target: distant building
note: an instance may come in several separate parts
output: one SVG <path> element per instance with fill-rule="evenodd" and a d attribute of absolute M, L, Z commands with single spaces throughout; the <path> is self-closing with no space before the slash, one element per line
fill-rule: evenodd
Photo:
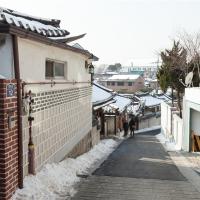
<path fill-rule="evenodd" d="M 114 75 L 106 80 L 100 82 L 105 86 L 118 92 L 127 93 L 132 93 L 140 90 L 144 88 L 144 80 L 142 76 L 138 75 Z"/>
<path fill-rule="evenodd" d="M 99 80 L 105 80 L 113 76 L 114 75 L 120 74 L 119 73 L 112 71 L 106 71 L 108 72 L 96 73 L 94 75 L 94 79 Z"/>
<path fill-rule="evenodd" d="M 158 80 L 157 79 L 145 78 L 145 86 L 150 88 L 153 89 L 158 89 Z"/>
<path fill-rule="evenodd" d="M 137 74 L 142 75 L 146 78 L 147 77 L 151 78 L 155 78 L 157 71 L 159 65 L 160 67 L 160 63 L 159 60 L 157 61 L 150 59 L 135 59 L 128 62 L 132 64 L 131 65 L 127 65 L 123 67 L 122 68 L 120 72 L 120 73 L 125 74 Z"/>

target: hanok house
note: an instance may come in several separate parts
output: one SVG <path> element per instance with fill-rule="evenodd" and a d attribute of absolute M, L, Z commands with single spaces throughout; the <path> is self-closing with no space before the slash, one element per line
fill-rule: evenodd
<path fill-rule="evenodd" d="M 117 94 L 114 97 L 115 102 L 109 105 L 104 108 L 104 114 L 106 119 L 107 125 L 107 135 L 116 135 L 121 131 L 123 130 L 123 120 L 126 116 L 128 119 L 128 110 L 130 111 L 131 108 L 133 104 L 133 101 L 129 98 L 127 98 L 121 95 Z"/>
<path fill-rule="evenodd" d="M 142 107 L 141 106 L 142 113 L 142 117 L 141 115 L 139 119 L 140 121 L 140 129 L 144 128 L 148 128 L 154 126 L 160 125 L 161 121 L 160 120 L 160 116 L 161 102 L 165 100 L 157 97 L 151 96 L 150 94 L 146 93 L 147 94 L 143 93 L 145 94 L 138 94 L 138 96 L 140 99 Z"/>
<path fill-rule="evenodd" d="M 144 88 L 144 80 L 142 76 L 138 75 L 113 75 L 113 76 L 109 78 L 104 82 L 106 82 L 105 86 L 118 92 L 125 93 L 133 93 L 140 90 Z"/>
<path fill-rule="evenodd" d="M 17 187 L 23 188 L 23 177 L 29 173 L 34 174 L 46 163 L 57 162 L 68 156 L 76 156 L 88 150 L 91 146 L 93 138 L 91 134 L 92 127 L 91 80 L 91 75 L 89 72 L 92 60 L 98 59 L 88 51 L 81 48 L 70 46 L 68 43 L 84 36 L 84 35 L 69 37 L 69 33 L 67 30 L 60 28 L 60 21 L 52 19 L 43 19 L 30 16 L 8 9 L 0 8 L 0 61 L 1 59 L 0 72 L 1 76 L 0 81 L 0 199 L 10 199 Z"/>
<path fill-rule="evenodd" d="M 107 127 L 105 126 L 107 126 L 105 118 L 104 110 L 103 108 L 108 105 L 115 102 L 116 101 L 112 98 L 114 97 L 113 91 L 106 88 L 95 82 L 93 84 L 92 96 L 93 112 L 93 131 L 96 132 L 97 136 L 100 132 L 101 137 L 103 137 L 107 135 L 107 131 L 106 133 Z"/>

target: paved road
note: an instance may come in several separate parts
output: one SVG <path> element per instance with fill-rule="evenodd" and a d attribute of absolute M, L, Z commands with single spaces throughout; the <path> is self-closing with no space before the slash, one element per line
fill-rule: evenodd
<path fill-rule="evenodd" d="M 131 138 L 124 141 L 93 174 L 92 176 L 84 180 L 78 189 L 78 192 L 72 200 L 148 200 L 180 200 L 184 199 L 189 200 L 195 200 L 200 199 L 200 194 L 185 178 L 178 170 L 163 147 L 155 137 L 159 130 L 155 131 L 151 131 L 137 134 L 134 139 Z"/>

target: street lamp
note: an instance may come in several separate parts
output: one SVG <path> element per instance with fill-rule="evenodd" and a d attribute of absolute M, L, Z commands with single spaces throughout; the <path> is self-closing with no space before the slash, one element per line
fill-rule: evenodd
<path fill-rule="evenodd" d="M 94 67 L 91 63 L 89 66 L 89 74 L 91 74 L 91 84 L 93 82 L 94 68 Z"/>

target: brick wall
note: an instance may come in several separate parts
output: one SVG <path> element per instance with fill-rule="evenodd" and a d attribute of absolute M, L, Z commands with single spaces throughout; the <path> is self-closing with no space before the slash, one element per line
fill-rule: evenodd
<path fill-rule="evenodd" d="M 1 200 L 5 200 L 10 199 L 13 194 L 18 186 L 18 144 L 17 121 L 17 106 L 16 89 L 13 91 L 15 91 L 14 96 L 8 97 L 7 96 L 7 87 L 10 83 L 11 89 L 14 85 L 14 88 L 16 88 L 16 82 L 15 80 L 9 81 L 11 80 L 4 80 L 0 79 L 0 198 Z M 9 119 L 11 119 L 11 123 L 8 123 Z"/>

